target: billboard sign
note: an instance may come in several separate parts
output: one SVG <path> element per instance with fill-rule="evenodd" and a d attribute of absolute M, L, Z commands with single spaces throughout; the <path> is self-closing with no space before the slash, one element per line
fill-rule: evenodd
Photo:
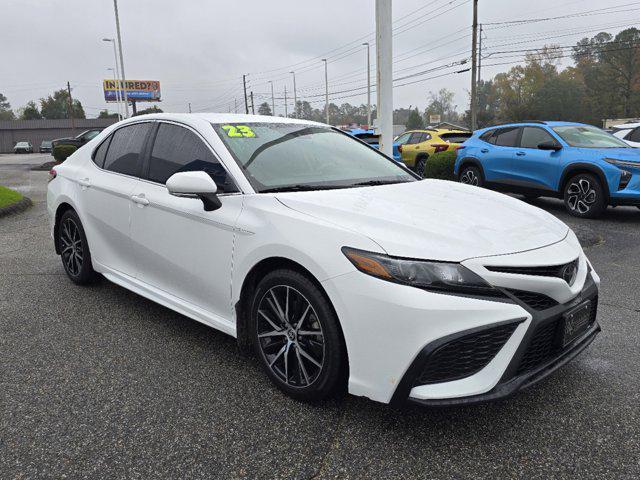
<path fill-rule="evenodd" d="M 160 82 L 152 80 L 126 80 L 126 90 L 127 100 L 132 101 L 153 102 L 161 100 Z M 117 97 L 116 93 L 119 88 L 121 98 L 124 98 L 124 90 L 122 80 L 106 79 L 103 82 L 103 87 L 104 97 L 106 102 L 117 102 Z"/>

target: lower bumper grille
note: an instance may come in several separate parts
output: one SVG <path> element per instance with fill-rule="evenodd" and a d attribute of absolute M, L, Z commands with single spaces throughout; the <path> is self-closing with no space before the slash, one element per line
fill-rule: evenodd
<path fill-rule="evenodd" d="M 549 361 L 560 353 L 562 349 L 560 342 L 560 338 L 562 326 L 562 319 L 561 317 L 539 327 L 535 332 L 516 372 L 516 376 L 523 374 L 535 369 Z M 598 300 L 596 296 L 592 301 L 589 325 L 593 324 L 596 321 Z"/>
<path fill-rule="evenodd" d="M 517 322 L 486 329 L 456 339 L 444 344 L 433 351 L 426 362 L 423 370 L 414 385 L 422 385 L 452 381 L 470 376 L 483 369 L 495 356 L 508 340 L 518 325 Z"/>

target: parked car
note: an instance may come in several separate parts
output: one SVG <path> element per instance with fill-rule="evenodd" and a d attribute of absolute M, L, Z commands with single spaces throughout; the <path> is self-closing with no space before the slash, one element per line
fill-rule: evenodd
<path fill-rule="evenodd" d="M 408 131 L 397 137 L 396 142 L 398 144 L 402 159 L 406 166 L 412 169 L 421 176 L 423 176 L 426 164 L 429 157 L 435 153 L 442 152 L 455 149 L 473 134 L 468 131 L 443 129 L 423 130 Z"/>
<path fill-rule="evenodd" d="M 612 129 L 612 134 L 624 141 L 629 145 L 633 147 L 640 147 L 640 123 L 628 123 L 615 126 Z"/>
<path fill-rule="evenodd" d="M 55 249 L 69 278 L 78 285 L 90 282 L 98 272 L 111 281 L 189 317 L 236 337 L 242 348 L 252 348 L 263 369 L 277 387 L 296 399 L 317 400 L 345 390 L 381 402 L 403 403 L 408 400 L 423 405 L 462 404 L 503 398 L 544 378 L 587 347 L 600 330 L 596 317 L 599 279 L 571 229 L 549 213 L 508 196 L 467 185 L 429 179 L 423 181 L 396 162 L 331 126 L 297 119 L 225 114 L 156 114 L 127 119 L 107 129 L 52 170 L 46 199 Z"/>
<path fill-rule="evenodd" d="M 72 145 L 79 148 L 98 135 L 105 128 L 95 128 L 88 130 L 84 131 L 75 137 L 60 138 L 58 139 L 52 140 L 52 149 L 58 145 Z"/>
<path fill-rule="evenodd" d="M 640 206 L 640 152 L 613 135 L 591 125 L 567 122 L 546 122 L 540 121 L 510 124 L 478 130 L 458 151 L 454 172 L 462 183 L 521 193 L 530 198 L 545 196 L 563 198 L 567 210 L 574 216 L 592 218 L 597 217 L 610 205 L 631 205 Z"/>
<path fill-rule="evenodd" d="M 52 142 L 50 141 L 42 141 L 39 148 L 39 152 L 42 153 L 51 153 L 52 151 Z"/>
<path fill-rule="evenodd" d="M 380 135 L 373 130 L 355 129 L 347 130 L 347 133 L 370 145 L 374 148 L 379 149 L 379 139 Z M 399 149 L 398 150 L 398 145 L 394 140 L 393 149 L 393 156 L 394 160 L 398 162 L 402 161 Z"/>
<path fill-rule="evenodd" d="M 17 142 L 13 149 L 15 154 L 22 153 L 33 153 L 33 147 L 31 143 L 27 141 L 20 141 L 18 142 Z"/>

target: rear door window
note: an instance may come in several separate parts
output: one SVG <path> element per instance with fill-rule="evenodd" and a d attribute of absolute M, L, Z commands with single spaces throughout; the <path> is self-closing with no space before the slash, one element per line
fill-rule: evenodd
<path fill-rule="evenodd" d="M 141 158 L 146 139 L 153 124 L 147 122 L 126 126 L 119 129 L 113 133 L 109 147 L 105 158 L 104 165 L 105 169 L 114 172 L 134 176 L 138 176 L 140 171 L 141 162 Z"/>
<path fill-rule="evenodd" d="M 238 192 L 237 187 L 224 168 L 204 142 L 194 133 L 188 129 L 174 124 L 160 123 L 151 154 L 147 178 L 154 182 L 165 184 L 167 179 L 176 172 L 195 171 L 203 171 L 210 175 L 215 182 L 220 192 Z"/>
<path fill-rule="evenodd" d="M 639 142 L 640 144 L 640 127 L 638 127 L 634 129 L 624 138 L 627 140 L 634 142 Z"/>
<path fill-rule="evenodd" d="M 497 130 L 494 135 L 495 139 L 495 145 L 499 146 L 510 147 L 515 147 L 517 144 L 518 136 L 520 129 L 519 127 L 508 127 Z"/>

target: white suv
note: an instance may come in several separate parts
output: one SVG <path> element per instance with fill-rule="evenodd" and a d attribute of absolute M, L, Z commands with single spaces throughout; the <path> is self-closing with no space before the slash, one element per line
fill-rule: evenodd
<path fill-rule="evenodd" d="M 236 337 L 241 346 L 253 348 L 266 373 L 281 390 L 298 399 L 317 400 L 345 390 L 381 402 L 436 404 L 466 403 L 505 397 L 537 381 L 581 352 L 600 331 L 596 318 L 599 279 L 586 258 L 574 233 L 552 215 L 508 196 L 467 185 L 443 181 L 424 180 L 362 142 L 330 126 L 293 119 L 225 114 L 157 114 L 130 118 L 107 129 L 52 171 L 47 200 L 53 238 L 69 278 L 80 285 L 91 281 L 98 272 L 111 281 L 189 317 Z"/>

